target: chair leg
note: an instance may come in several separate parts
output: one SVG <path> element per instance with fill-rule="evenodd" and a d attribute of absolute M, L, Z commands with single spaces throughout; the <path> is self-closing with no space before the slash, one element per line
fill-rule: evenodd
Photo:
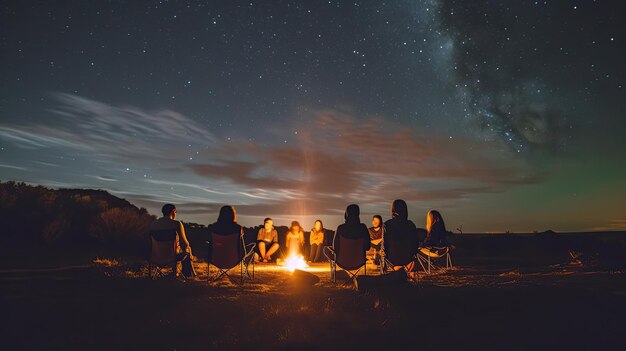
<path fill-rule="evenodd" d="M 353 273 L 350 271 L 344 270 L 349 276 L 349 278 L 343 282 L 341 286 L 347 286 L 348 282 L 354 282 L 354 281 L 357 277 L 358 273 L 360 272 L 361 268 L 359 268 Z M 365 266 L 364 264 L 364 269 L 366 270 Z"/>

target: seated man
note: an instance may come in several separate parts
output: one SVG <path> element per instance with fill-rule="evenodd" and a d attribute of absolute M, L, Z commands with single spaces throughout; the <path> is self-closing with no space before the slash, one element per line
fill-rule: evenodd
<path fill-rule="evenodd" d="M 261 260 L 266 263 L 272 260 L 271 256 L 277 251 L 279 247 L 278 240 L 278 235 L 276 230 L 273 226 L 273 222 L 271 218 L 265 218 L 264 223 L 264 228 L 259 229 L 257 237 L 257 244 L 255 250 L 255 262 L 259 262 Z"/>
<path fill-rule="evenodd" d="M 162 207 L 163 217 L 156 220 L 151 223 L 149 229 L 152 239 L 159 241 L 168 241 L 175 240 L 176 254 L 176 260 L 181 262 L 183 275 L 188 278 L 196 275 L 195 271 L 192 264 L 192 251 L 186 236 L 182 222 L 175 220 L 177 211 L 175 206 L 171 204 L 167 204 Z M 176 270 L 174 270 L 174 275 L 176 274 Z"/>
<path fill-rule="evenodd" d="M 380 264 L 380 258 L 381 244 L 383 240 L 383 236 L 382 217 L 379 215 L 374 215 L 372 219 L 372 227 L 368 228 L 369 233 L 370 237 L 371 247 L 370 251 L 368 252 L 368 256 L 373 258 L 375 264 Z"/>

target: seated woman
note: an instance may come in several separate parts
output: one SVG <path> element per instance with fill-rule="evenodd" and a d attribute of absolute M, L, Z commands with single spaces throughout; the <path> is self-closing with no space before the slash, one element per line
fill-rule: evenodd
<path fill-rule="evenodd" d="M 411 271 L 414 265 L 413 258 L 419 247 L 419 240 L 417 228 L 413 222 L 408 219 L 408 207 L 404 200 L 398 199 L 393 202 L 391 212 L 392 218 L 385 222 L 385 229 L 383 246 L 387 257 L 394 265 L 393 270 L 399 270 L 405 267 L 407 271 Z"/>
<path fill-rule="evenodd" d="M 319 219 L 315 221 L 314 226 L 311 230 L 310 235 L 310 240 L 309 240 L 311 248 L 309 258 L 309 262 L 319 262 L 323 247 L 325 230 L 324 230 L 322 221 Z"/>
<path fill-rule="evenodd" d="M 352 204 L 347 207 L 344 217 L 345 219 L 345 223 L 338 226 L 336 232 L 334 239 L 333 246 L 335 252 L 340 251 L 338 237 L 341 236 L 345 238 L 352 239 L 364 238 L 363 251 L 365 252 L 369 250 L 371 246 L 370 238 L 368 229 L 366 225 L 360 222 L 360 210 L 359 206 L 355 204 Z"/>
<path fill-rule="evenodd" d="M 302 249 L 305 241 L 304 238 L 304 233 L 298 221 L 293 221 L 291 224 L 290 229 L 286 236 L 286 247 L 288 251 L 288 256 L 298 255 L 302 255 Z"/>
<path fill-rule="evenodd" d="M 207 228 L 209 237 L 208 240 L 209 242 L 213 242 L 212 237 L 214 235 L 237 235 L 243 238 L 244 232 L 243 227 L 238 224 L 236 220 L 236 212 L 233 206 L 223 206 L 220 210 L 216 223 L 210 224 Z M 245 254 L 245 248 L 242 240 L 241 248 L 239 246 L 239 254 Z"/>
<path fill-rule="evenodd" d="M 427 236 L 423 243 L 419 246 L 424 250 L 429 250 L 426 248 L 435 247 L 445 247 L 449 246 L 447 239 L 447 232 L 445 226 L 444 220 L 439 212 L 435 210 L 432 210 L 427 213 L 426 226 Z"/>
<path fill-rule="evenodd" d="M 273 225 L 273 220 L 270 218 L 265 218 L 264 223 L 264 227 L 259 229 L 257 236 L 257 244 L 255 250 L 255 262 L 259 262 L 261 260 L 266 263 L 272 260 L 271 256 L 277 251 L 279 247 L 278 240 L 278 235 L 276 230 Z"/>

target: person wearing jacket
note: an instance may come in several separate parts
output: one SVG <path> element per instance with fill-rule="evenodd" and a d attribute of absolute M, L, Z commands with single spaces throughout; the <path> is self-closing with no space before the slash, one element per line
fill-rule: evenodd
<path fill-rule="evenodd" d="M 341 236 L 350 239 L 354 239 L 363 238 L 363 251 L 368 251 L 371 246 L 370 238 L 368 229 L 366 225 L 360 222 L 360 210 L 359 206 L 355 204 L 351 204 L 346 209 L 344 217 L 345 219 L 345 223 L 338 226 L 336 232 L 334 239 L 333 246 L 334 251 L 337 252 L 340 250 L 340 241 L 336 239 Z"/>
<path fill-rule="evenodd" d="M 310 245 L 310 249 L 309 262 L 319 262 L 320 258 L 324 244 L 325 234 L 325 230 L 324 230 L 322 221 L 318 219 L 315 221 L 314 226 L 311 230 L 309 239 Z"/>
<path fill-rule="evenodd" d="M 417 252 L 419 248 L 419 234 L 414 223 L 408 219 L 408 210 L 406 202 L 400 199 L 396 199 L 392 204 L 391 214 L 392 218 L 385 222 L 383 245 L 386 257 L 394 266 L 394 270 L 398 270 L 406 266 L 407 272 L 413 269 L 413 257 Z"/>

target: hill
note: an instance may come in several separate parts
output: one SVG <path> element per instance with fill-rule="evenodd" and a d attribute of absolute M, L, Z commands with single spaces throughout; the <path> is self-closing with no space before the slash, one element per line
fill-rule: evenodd
<path fill-rule="evenodd" d="M 10 242 L 12 246 L 22 244 L 56 244 L 60 245 L 73 244 L 77 245 L 90 244 L 118 244 L 122 242 L 128 247 L 137 247 L 146 246 L 148 235 L 148 225 L 155 217 L 149 214 L 146 209 L 136 207 L 126 200 L 114 196 L 103 190 L 79 189 L 61 189 L 57 190 L 15 182 L 1 182 L 0 187 L 0 225 L 3 229 L 0 240 L 4 242 Z"/>

